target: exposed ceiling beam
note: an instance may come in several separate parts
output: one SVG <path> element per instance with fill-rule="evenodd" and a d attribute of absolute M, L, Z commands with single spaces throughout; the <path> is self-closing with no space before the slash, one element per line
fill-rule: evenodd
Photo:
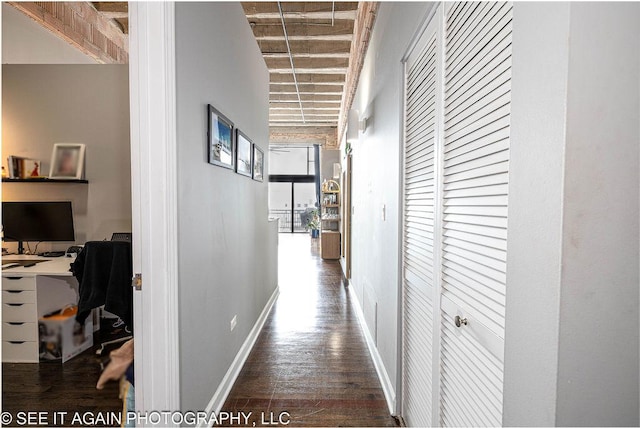
<path fill-rule="evenodd" d="M 320 70 L 325 69 L 345 69 L 345 73 L 349 63 L 349 58 L 296 58 L 294 62 L 296 73 L 301 73 L 305 69 L 316 69 Z M 266 58 L 265 61 L 267 66 L 270 70 L 275 69 L 285 69 L 290 66 L 290 61 L 288 56 L 285 58 Z"/>
<path fill-rule="evenodd" d="M 358 14 L 355 22 L 354 37 L 351 48 L 351 54 L 346 79 L 345 88 L 338 125 L 338 135 L 341 136 L 344 134 L 348 112 L 351 108 L 368 48 L 380 2 L 360 2 L 358 8 Z"/>
<path fill-rule="evenodd" d="M 305 74 L 346 74 L 347 70 L 347 67 L 323 68 L 300 68 L 296 67 L 296 73 Z M 273 74 L 291 74 L 291 68 L 273 68 L 268 71 Z"/>
<path fill-rule="evenodd" d="M 327 108 L 340 109 L 340 102 L 332 101 L 303 101 L 303 108 Z M 270 104 L 270 108 L 299 108 L 297 103 L 289 101 L 271 101 Z"/>
<path fill-rule="evenodd" d="M 341 102 L 342 94 L 321 94 L 313 93 L 309 94 L 305 93 L 300 94 L 302 102 L 307 101 L 324 101 Z M 271 93 L 269 96 L 271 102 L 286 101 L 297 101 L 297 94 L 291 94 Z"/>
<path fill-rule="evenodd" d="M 325 83 L 330 84 L 341 83 L 341 84 L 345 82 L 345 75 L 327 74 L 304 74 L 296 73 L 297 79 L 299 84 L 306 83 L 321 84 Z M 270 74 L 270 84 L 293 84 L 293 77 L 291 73 L 282 73 L 280 74 Z"/>
<path fill-rule="evenodd" d="M 300 12 L 283 12 L 286 19 L 322 20 L 328 20 L 330 24 L 332 19 L 339 20 L 355 20 L 357 11 L 353 10 L 337 11 L 334 12 L 330 11 Z M 266 19 L 275 19 L 279 18 L 278 12 L 259 12 L 257 13 L 250 13 L 246 15 L 249 20 Z"/>
<path fill-rule="evenodd" d="M 317 59 L 334 58 L 349 58 L 349 52 L 335 52 L 333 53 L 292 53 L 293 58 Z M 273 59 L 288 58 L 288 53 L 283 52 L 281 53 L 263 53 L 263 57 L 266 59 Z"/>
<path fill-rule="evenodd" d="M 354 29 L 354 21 L 338 21 L 333 25 L 311 25 L 299 23 L 287 23 L 287 32 L 291 41 L 295 37 L 299 40 L 306 40 L 307 37 L 328 36 L 352 36 Z M 253 33 L 258 40 L 264 39 L 284 37 L 281 26 L 274 23 L 264 24 L 258 22 L 253 27 Z"/>
<path fill-rule="evenodd" d="M 329 92 L 342 93 L 343 89 L 343 85 L 327 85 L 305 84 L 299 84 L 298 87 L 300 92 L 313 93 L 318 92 L 322 92 L 326 93 Z M 297 91 L 295 85 L 270 85 L 270 92 L 281 92 L 288 93 Z"/>
<path fill-rule="evenodd" d="M 308 13 L 313 12 L 332 11 L 333 6 L 331 2 L 282 2 L 282 9 L 284 13 L 299 12 L 303 12 Z M 246 15 L 261 13 L 270 13 L 279 12 L 275 2 L 241 2 Z M 342 11 L 357 10 L 358 2 L 335 2 L 335 11 L 337 12 Z"/>
<path fill-rule="evenodd" d="M 300 54 L 305 53 L 310 54 L 337 53 L 350 52 L 351 41 L 334 41 L 331 43 L 326 43 L 321 40 L 296 40 L 294 41 L 290 40 L 290 45 L 292 52 Z M 260 48 L 263 53 L 286 53 L 287 51 L 285 40 L 263 40 L 258 42 Z"/>
<path fill-rule="evenodd" d="M 289 41 L 328 41 L 332 42 L 335 41 L 352 41 L 353 37 L 351 34 L 336 34 L 334 35 L 309 35 L 293 36 L 289 36 Z M 257 41 L 284 41 L 284 36 L 276 36 L 256 36 Z"/>
<path fill-rule="evenodd" d="M 322 126 L 318 126 L 313 124 L 303 125 L 292 123 L 287 126 L 271 126 L 269 140 L 270 145 L 279 144 L 319 144 L 327 148 L 337 148 L 337 140 L 336 127 Z"/>
<path fill-rule="evenodd" d="M 101 14 L 88 2 L 12 2 L 8 3 L 37 22 L 43 27 L 100 63 L 119 63 L 124 64 L 128 63 L 128 36 L 121 31 L 108 19 Z"/>
<path fill-rule="evenodd" d="M 300 95 L 311 96 L 315 95 L 326 96 L 330 96 L 337 97 L 338 100 L 341 100 L 342 95 L 342 91 L 338 92 L 322 92 L 315 91 L 311 92 L 300 92 Z M 288 96 L 295 95 L 298 93 L 296 92 L 282 92 L 276 91 L 278 92 L 270 92 L 270 96 L 273 97 L 282 95 L 284 96 Z"/>

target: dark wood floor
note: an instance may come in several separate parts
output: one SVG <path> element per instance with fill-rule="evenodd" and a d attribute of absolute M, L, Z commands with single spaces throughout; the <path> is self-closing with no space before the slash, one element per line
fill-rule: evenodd
<path fill-rule="evenodd" d="M 280 234 L 279 275 L 280 296 L 234 386 L 222 411 L 252 412 L 252 421 L 261 425 L 263 412 L 268 423 L 273 413 L 276 421 L 280 412 L 289 412 L 292 426 L 396 426 L 395 420 L 391 417 L 355 313 L 342 280 L 341 269 L 337 262 L 323 261 L 318 255 L 318 246 L 305 234 Z"/>
<path fill-rule="evenodd" d="M 44 362 L 40 364 L 2 363 L 2 411 L 11 413 L 14 422 L 2 426 L 38 426 L 37 422 L 30 425 L 19 424 L 16 419 L 19 412 L 46 412 L 48 426 L 80 426 L 69 422 L 77 412 L 84 418 L 84 414 L 88 412 L 87 418 L 93 417 L 96 426 L 105 426 L 99 418 L 111 416 L 111 411 L 120 414 L 122 410 L 122 401 L 118 398 L 119 392 L 118 382 L 109 382 L 102 391 L 95 387 L 101 372 L 100 362 L 108 358 L 95 356 L 95 346 L 63 364 L 56 362 Z M 53 424 L 54 412 L 68 412 L 64 424 Z M 94 344 L 112 337 L 103 334 L 101 338 L 99 334 L 94 336 Z M 59 415 L 57 421 L 62 421 Z M 84 421 L 91 422 L 90 418 Z"/>

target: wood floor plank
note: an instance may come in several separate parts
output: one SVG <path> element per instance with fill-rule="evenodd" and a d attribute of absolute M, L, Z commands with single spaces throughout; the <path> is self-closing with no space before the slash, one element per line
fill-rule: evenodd
<path fill-rule="evenodd" d="M 279 246 L 279 279 L 280 295 L 223 407 L 224 412 L 252 412 L 252 421 L 259 420 L 262 413 L 277 415 L 287 411 L 291 418 L 290 426 L 397 426 L 396 421 L 390 416 L 383 393 L 355 312 L 349 299 L 339 263 L 332 261 L 323 261 L 319 256 L 318 241 L 301 234 L 281 234 Z"/>

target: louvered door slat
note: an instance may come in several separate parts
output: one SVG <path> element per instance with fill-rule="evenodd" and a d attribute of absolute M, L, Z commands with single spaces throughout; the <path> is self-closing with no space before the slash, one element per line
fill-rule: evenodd
<path fill-rule="evenodd" d="M 432 374 L 434 309 L 433 304 L 435 288 L 434 283 L 434 238 L 435 188 L 434 165 L 436 128 L 438 79 L 436 73 L 439 61 L 437 53 L 438 41 L 433 24 L 425 33 L 414 53 L 406 63 L 405 112 L 405 132 L 403 156 L 403 278 L 403 365 L 402 372 L 403 416 L 409 425 L 429 427 L 432 423 L 433 378 Z"/>
<path fill-rule="evenodd" d="M 512 5 L 508 3 L 486 3 L 481 6 L 455 5 L 449 9 L 445 31 L 444 98 L 444 147 L 442 195 L 443 215 L 440 374 L 441 378 L 440 421 L 442 425 L 485 426 L 501 426 L 506 288 L 508 180 L 510 132 L 511 66 L 511 39 Z M 453 321 L 456 316 L 467 318 L 468 323 L 458 328 Z"/>

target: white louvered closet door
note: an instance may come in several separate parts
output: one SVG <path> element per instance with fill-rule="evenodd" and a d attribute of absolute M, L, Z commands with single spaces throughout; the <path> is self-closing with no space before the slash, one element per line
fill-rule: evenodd
<path fill-rule="evenodd" d="M 436 110 L 441 110 L 440 91 L 441 82 L 438 28 L 438 19 L 433 19 L 405 63 L 405 125 L 403 198 L 404 202 L 403 221 L 403 416 L 408 426 L 432 426 L 433 378 L 432 374 L 433 360 L 434 307 L 435 285 L 434 251 L 435 197 L 435 167 L 434 156 L 436 151 L 437 125 Z"/>
<path fill-rule="evenodd" d="M 445 61 L 443 195 L 443 215 L 440 374 L 440 421 L 443 426 L 499 426 L 502 422 L 503 373 L 506 279 L 506 257 L 509 149 L 510 137 L 511 35 L 512 3 L 476 2 L 452 3 L 445 14 Z M 463 321 L 458 328 L 455 322 L 456 315 Z"/>

